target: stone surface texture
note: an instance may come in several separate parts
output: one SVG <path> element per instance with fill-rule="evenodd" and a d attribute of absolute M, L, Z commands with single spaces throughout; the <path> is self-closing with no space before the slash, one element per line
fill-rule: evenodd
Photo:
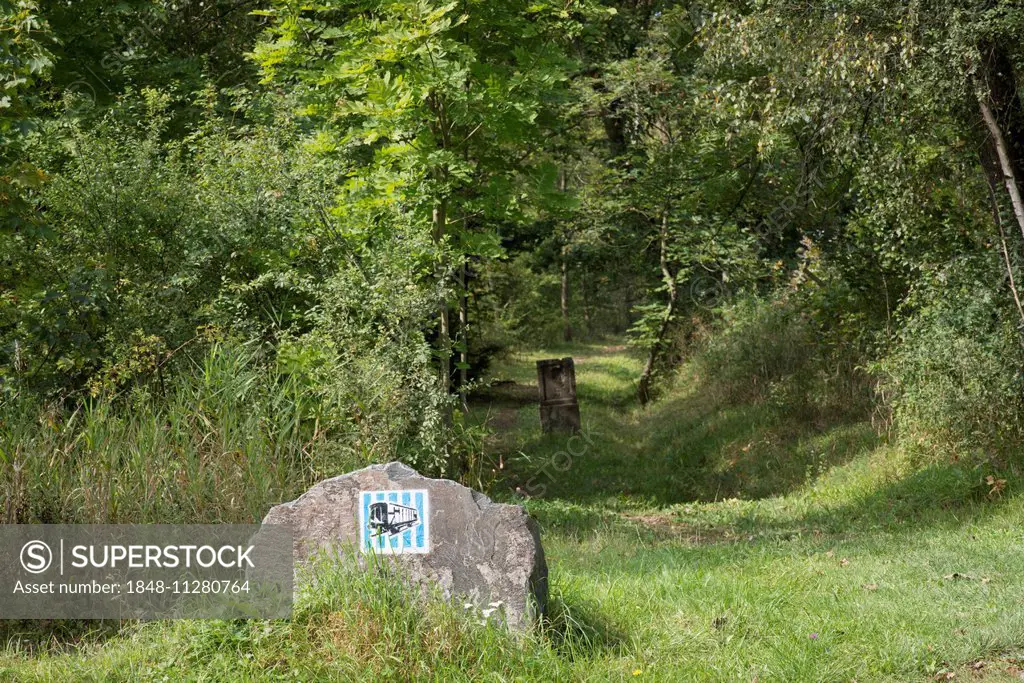
<path fill-rule="evenodd" d="M 472 605 L 486 616 L 499 616 L 510 629 L 523 630 L 532 626 L 547 604 L 547 569 L 537 526 L 521 506 L 493 503 L 487 496 L 449 480 L 426 478 L 402 463 L 395 462 L 373 466 L 321 482 L 294 501 L 273 507 L 262 523 L 290 525 L 294 540 L 296 559 L 301 562 L 319 549 L 360 552 L 360 491 L 425 490 L 429 493 L 429 553 L 381 555 L 394 564 L 411 584 L 421 587 L 437 586 L 446 598 Z"/>

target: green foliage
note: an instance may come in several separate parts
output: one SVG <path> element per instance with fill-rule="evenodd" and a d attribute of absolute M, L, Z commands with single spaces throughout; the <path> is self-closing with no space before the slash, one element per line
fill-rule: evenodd
<path fill-rule="evenodd" d="M 72 412 L 51 406 L 43 410 L 30 401 L 7 404 L 0 415 L 0 451 L 5 523 L 191 523 L 250 522 L 263 516 L 269 504 L 292 497 L 313 481 L 364 462 L 359 446 L 356 426 L 336 420 L 339 411 L 322 396 L 308 392 L 299 375 L 283 372 L 261 361 L 253 349 L 215 343 L 197 364 L 158 383 L 133 390 L 126 405 L 106 399 L 91 400 Z"/>
<path fill-rule="evenodd" d="M 301 115 L 317 128 L 314 146 L 323 153 L 343 153 L 353 160 L 352 172 L 336 208 L 337 214 L 363 236 L 382 235 L 396 223 L 404 230 L 432 231 L 435 242 L 462 254 L 490 258 L 502 254 L 493 232 L 472 230 L 473 226 L 519 213 L 527 196 L 518 183 L 520 148 L 537 132 L 548 101 L 563 87 L 565 64 L 554 38 L 571 23 L 570 11 L 527 2 L 503 3 L 436 4 L 419 0 L 414 2 L 328 3 L 309 13 L 294 3 L 281 1 L 265 12 L 273 21 L 270 31 L 254 52 L 268 83 L 288 83 L 298 88 Z M 423 258 L 447 261 L 447 254 L 426 252 Z"/>
<path fill-rule="evenodd" d="M 959 339 L 962 325 L 935 323 L 948 292 L 941 275 L 999 250 L 1011 275 L 1017 274 L 1022 245 L 1015 233 L 994 235 L 991 215 L 1010 215 L 982 181 L 975 108 L 985 44 L 999 44 L 1018 66 L 1021 9 L 1011 2 L 954 2 L 941 22 L 929 12 L 846 0 L 826 9 L 774 2 L 706 7 L 678 2 L 584 4 L 333 0 L 315 5 L 274 0 L 255 10 L 223 0 L 200 4 L 152 1 L 6 2 L 3 29 L 4 221 L 0 275 L 0 389 L 8 402 L 42 396 L 73 409 L 89 397 L 115 400 L 184 372 L 210 338 L 241 338 L 303 373 L 313 394 L 347 397 L 367 424 L 366 454 L 407 451 L 407 458 L 430 470 L 451 472 L 464 432 L 446 388 L 459 369 L 475 379 L 490 358 L 522 343 L 560 337 L 566 321 L 584 336 L 632 329 L 632 342 L 649 354 L 640 383 L 668 381 L 701 328 L 719 329 L 702 356 L 729 395 L 837 411 L 844 400 L 861 410 L 866 377 L 854 368 L 884 357 L 892 370 L 896 419 L 939 430 L 911 389 L 934 375 L 920 346 L 934 325 Z M 993 374 L 1012 365 L 1010 324 L 1001 318 L 999 330 L 971 353 Z M 970 286 L 976 300 L 1010 301 L 1000 270 L 987 269 Z M 993 440 L 995 431 L 970 420 L 948 427 L 968 441 Z M 1013 372 L 982 384 L 1008 397 L 1017 379 Z M 558 309 L 563 266 L 568 285 L 566 320 Z M 731 302 L 741 292 L 772 303 Z M 465 323 L 452 323 L 464 300 Z"/>
<path fill-rule="evenodd" d="M 407 592 L 374 575 L 327 575 L 289 623 L 154 625 L 81 654 L 30 660 L 10 648 L 0 659 L 0 678 L 123 678 L 125 670 L 159 678 L 435 678 L 929 679 L 1021 646 L 1019 552 L 1005 530 L 1021 521 L 1019 444 L 1023 435 L 1020 275 L 1024 249 L 991 148 L 978 108 L 1000 76 L 1007 134 L 1020 107 L 1024 10 L 1018 0 L 750 2 L 460 0 L 204 0 L 0 0 L 0 494 L 5 522 L 250 522 L 315 481 L 375 461 L 401 459 L 427 473 L 489 482 L 498 497 L 525 497 L 544 528 L 558 602 L 544 632 L 516 641 L 436 604 L 420 608 Z M 577 359 L 585 432 L 574 440 L 540 433 L 532 400 L 533 360 L 572 353 Z M 464 370 L 473 388 L 491 357 L 517 383 L 496 409 L 460 411 L 449 385 Z M 536 347 L 561 338 L 567 321 L 579 337 L 629 334 L 645 360 L 615 337 L 601 345 Z"/>
<path fill-rule="evenodd" d="M 194 327 L 177 312 L 197 306 L 197 297 L 183 281 L 189 239 L 200 236 L 192 228 L 200 214 L 179 155 L 164 155 L 158 140 L 159 127 L 140 137 L 114 127 L 72 134 L 70 164 L 53 175 L 37 194 L 37 205 L 54 229 L 33 248 L 14 289 L 15 325 L 5 336 L 4 342 L 19 344 L 24 375 L 50 392 L 66 387 L 80 387 L 108 361 L 115 365 L 128 358 L 120 357 L 117 350 L 127 352 L 133 336 L 156 336 L 172 349 L 194 334 Z M 148 116 L 158 116 L 160 112 L 149 110 Z"/>
<path fill-rule="evenodd" d="M 219 101 L 216 96 L 254 81 L 255 70 L 245 57 L 261 26 L 249 12 L 251 4 L 229 0 L 213 0 L 173 2 L 166 0 L 77 0 L 71 4 L 62 0 L 39 0 L 39 8 L 53 30 L 51 45 L 55 66 L 42 100 L 54 106 L 70 100 L 77 117 L 93 121 L 122 106 L 118 100 L 127 91 L 153 88 L 167 94 L 171 102 L 169 127 L 175 137 L 182 137 L 211 109 L 227 114 L 227 102 Z"/>
<path fill-rule="evenodd" d="M 445 472 L 461 430 L 437 428 L 450 402 L 432 384 L 434 358 L 422 330 L 438 294 L 423 282 L 431 267 L 421 256 L 431 248 L 429 237 L 412 233 L 403 241 L 354 236 L 332 210 L 344 165 L 286 142 L 287 127 L 258 127 L 239 139 L 212 123 L 183 143 L 164 141 L 166 98 L 150 90 L 93 129 L 73 121 L 69 131 L 53 126 L 67 145 L 38 146 L 39 163 L 52 170 L 49 182 L 37 193 L 36 204 L 54 228 L 48 238 L 29 247 L 17 281 L 2 309 L 0 383 L 12 403 L 38 393 L 79 403 L 83 396 L 119 396 L 135 387 L 163 384 L 191 363 L 207 338 L 230 334 L 280 354 L 298 372 L 308 373 L 309 391 L 347 401 L 344 420 L 358 416 L 363 436 L 353 448 L 366 458 L 392 459 L 398 454 L 426 471 Z M 144 131 L 122 120 L 135 112 L 148 123 Z"/>
<path fill-rule="evenodd" d="M 236 144 L 213 132 L 195 140 L 193 153 L 177 142 L 164 142 L 167 99 L 154 91 L 145 91 L 140 98 L 126 98 L 123 110 L 91 129 L 73 121 L 50 125 L 51 140 L 34 145 L 34 157 L 50 176 L 34 194 L 35 212 L 46 217 L 45 236 L 22 232 L 11 237 L 21 255 L 3 310 L 5 326 L 0 327 L 0 354 L 18 353 L 17 376 L 27 388 L 54 394 L 82 388 L 95 380 L 117 384 L 134 379 L 122 367 L 132 363 L 133 340 L 148 338 L 168 351 L 196 338 L 196 328 L 213 323 L 244 328 L 255 337 L 274 325 L 286 329 L 294 324 L 296 299 L 302 300 L 303 275 L 290 271 L 282 276 L 283 261 L 295 253 L 303 223 L 315 206 L 304 212 L 299 207 L 313 192 L 289 175 L 292 161 L 281 143 L 264 134 Z M 123 120 L 137 116 L 148 122 L 143 130 Z M 256 304 L 262 287 L 273 291 Z M 282 282 L 276 289 L 262 283 L 276 279 Z"/>
<path fill-rule="evenodd" d="M 0 153 L 6 156 L 12 135 L 27 132 L 33 108 L 39 101 L 34 89 L 53 67 L 53 59 L 44 42 L 49 28 L 47 22 L 39 14 L 38 4 L 32 0 L 5 0 L 0 5 L 0 63 L 3 67 L 0 76 Z"/>
<path fill-rule="evenodd" d="M 698 342 L 694 362 L 701 379 L 721 396 L 731 402 L 763 401 L 817 420 L 823 417 L 861 418 L 871 410 L 872 381 L 861 364 L 867 361 L 872 339 L 865 334 L 864 318 L 852 313 L 848 293 L 835 287 L 824 291 L 796 291 L 765 299 L 749 297 L 740 299 L 726 308 L 719 328 Z"/>
<path fill-rule="evenodd" d="M 38 92 L 41 83 L 49 73 L 53 64 L 46 42 L 49 35 L 49 25 L 39 14 L 37 3 L 30 0 L 4 0 L 0 5 L 0 253 L 11 254 L 0 261 L 0 282 L 13 280 L 18 274 L 18 263 L 23 257 L 24 245 L 18 242 L 19 233 L 34 235 L 40 229 L 25 198 L 45 180 L 45 174 L 22 157 L 24 139 L 37 125 L 37 109 L 42 104 Z M 0 327 L 4 324 L 0 311 Z"/>
<path fill-rule="evenodd" d="M 1016 454 L 1024 428 L 1024 404 L 1022 400 L 1022 353 L 1018 320 L 1008 312 L 1006 304 L 990 291 L 985 269 L 961 260 L 958 268 L 943 274 L 942 295 L 931 299 L 904 326 L 892 353 L 878 364 L 885 380 L 883 387 L 893 411 L 894 423 L 910 443 L 922 443 L 950 457 L 980 452 L 984 455 Z"/>

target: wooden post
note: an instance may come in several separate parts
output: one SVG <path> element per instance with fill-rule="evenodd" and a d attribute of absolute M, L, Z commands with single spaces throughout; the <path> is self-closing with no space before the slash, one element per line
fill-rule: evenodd
<path fill-rule="evenodd" d="M 581 419 L 576 394 L 574 360 L 570 357 L 559 359 L 552 359 L 537 361 L 538 386 L 539 391 L 541 424 L 544 432 L 560 431 L 579 432 L 581 428 Z"/>

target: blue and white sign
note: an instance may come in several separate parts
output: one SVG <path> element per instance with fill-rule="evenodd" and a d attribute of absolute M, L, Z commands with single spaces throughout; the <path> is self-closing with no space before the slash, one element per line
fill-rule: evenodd
<path fill-rule="evenodd" d="M 360 491 L 359 521 L 360 531 L 360 547 L 363 553 L 390 554 L 425 554 L 430 552 L 429 521 L 429 499 L 427 490 L 391 490 L 387 491 Z"/>

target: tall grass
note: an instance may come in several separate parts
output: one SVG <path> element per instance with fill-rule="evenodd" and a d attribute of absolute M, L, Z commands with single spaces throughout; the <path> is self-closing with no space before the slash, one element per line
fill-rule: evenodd
<path fill-rule="evenodd" d="M 52 408 L 41 411 L 34 405 L 7 405 L 0 414 L 0 485 L 4 523 L 187 523 L 248 522 L 260 519 L 270 505 L 293 498 L 313 482 L 366 463 L 365 459 L 346 437 L 349 428 L 321 393 L 309 392 L 297 375 L 279 372 L 272 364 L 261 363 L 253 348 L 217 344 L 203 357 L 174 375 L 162 393 L 137 389 L 129 399 L 98 398 L 67 412 Z"/>
<path fill-rule="evenodd" d="M 443 600 L 436 594 L 424 601 L 419 590 L 406 585 L 383 565 L 380 571 L 362 571 L 348 561 L 323 567 L 298 595 L 291 620 L 206 620 L 138 623 L 124 629 L 119 637 L 73 649 L 50 647 L 32 649 L 14 639 L 0 655 L 0 680 L 37 681 L 69 680 L 196 681 L 442 681 L 571 680 L 573 663 L 587 657 L 587 643 L 563 623 L 553 624 L 536 633 L 513 634 L 478 615 L 471 617 L 461 604 Z"/>
<path fill-rule="evenodd" d="M 459 604 L 435 600 L 424 603 L 385 572 L 355 573 L 343 564 L 299 596 L 292 621 L 190 621 L 135 624 L 118 634 L 89 634 L 73 641 L 11 633 L 0 653 L 0 680 L 405 681 L 849 681 L 1005 680 L 1018 680 L 1024 633 L 1022 573 L 1024 510 L 1020 476 L 979 469 L 965 462 L 924 462 L 901 444 L 873 440 L 870 422 L 839 422 L 791 433 L 775 408 L 758 401 L 747 406 L 713 404 L 685 374 L 663 401 L 645 409 L 627 408 L 641 361 L 627 352 L 580 345 L 556 349 L 578 360 L 578 386 L 590 440 L 569 445 L 567 435 L 541 434 L 535 404 L 502 408 L 517 414 L 507 437 L 524 456 L 505 458 L 502 477 L 527 483 L 553 452 L 573 450 L 572 467 L 550 467 L 546 486 L 525 503 L 542 528 L 552 596 L 548 619 L 537 632 L 516 637 L 471 619 Z M 515 356 L 500 369 L 503 376 L 525 383 L 535 377 L 534 360 L 558 354 L 549 349 Z M 983 479 L 988 472 L 1007 478 L 1005 489 L 995 490 Z M 477 403 L 473 412 L 490 413 L 491 406 Z M 499 479 L 493 493 L 509 497 Z"/>

